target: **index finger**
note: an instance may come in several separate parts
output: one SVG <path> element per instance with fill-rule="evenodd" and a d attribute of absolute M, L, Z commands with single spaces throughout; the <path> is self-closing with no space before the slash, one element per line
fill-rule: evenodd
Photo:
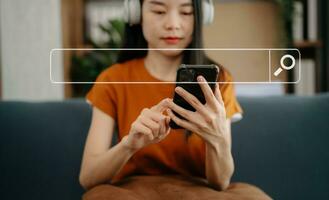
<path fill-rule="evenodd" d="M 151 106 L 151 110 L 156 111 L 162 113 L 168 106 L 168 98 L 164 99 L 157 104 L 152 107 Z"/>
<path fill-rule="evenodd" d="M 203 93 L 205 97 L 206 101 L 211 107 L 216 108 L 216 104 L 215 97 L 212 90 L 208 84 L 208 83 L 204 77 L 200 75 L 200 76 L 197 77 L 199 84 Z"/>

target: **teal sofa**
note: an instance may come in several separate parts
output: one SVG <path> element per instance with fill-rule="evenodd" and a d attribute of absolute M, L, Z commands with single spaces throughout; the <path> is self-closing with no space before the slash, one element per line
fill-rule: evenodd
<path fill-rule="evenodd" d="M 233 124 L 232 130 L 233 146 L 233 154 L 235 162 L 235 171 L 232 181 L 247 182 L 257 185 L 273 198 L 281 200 L 304 199 L 329 199 L 329 94 L 322 94 L 312 97 L 281 96 L 277 97 L 240 97 L 239 100 L 244 110 L 243 120 Z M 91 118 L 91 108 L 82 99 L 59 102 L 41 102 L 37 103 L 19 102 L 0 102 L 0 199 L 5 200 L 13 199 L 50 200 L 67 200 L 80 199 L 84 191 L 79 185 L 78 178 L 83 149 Z M 113 139 L 113 144 L 117 141 Z"/>

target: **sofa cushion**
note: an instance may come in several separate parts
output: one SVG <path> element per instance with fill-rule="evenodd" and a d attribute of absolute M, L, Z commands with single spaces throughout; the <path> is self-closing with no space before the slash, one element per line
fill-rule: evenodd
<path fill-rule="evenodd" d="M 239 99 L 244 110 L 244 117 L 239 123 L 234 123 L 232 128 L 233 154 L 235 161 L 235 173 L 232 181 L 241 181 L 251 183 L 261 187 L 266 192 L 275 199 L 329 199 L 329 151 L 328 147 L 329 137 L 329 94 L 325 94 L 314 97 L 299 97 L 295 96 L 275 97 L 245 97 Z"/>
<path fill-rule="evenodd" d="M 298 97 L 294 96 L 274 97 L 242 97 L 238 98 L 244 110 L 243 119 L 232 126 L 233 154 L 235 162 L 235 170 L 233 181 L 245 182 L 254 184 L 262 189 L 274 199 L 329 199 L 329 193 L 327 189 L 329 185 L 329 153 L 327 145 L 329 138 L 329 93 L 312 97 Z M 79 184 L 78 179 L 83 149 L 91 118 L 91 109 L 83 99 L 60 102 L 44 102 L 38 103 L 16 102 L 0 102 L 0 170 L 1 174 L 0 183 L 0 189 L 1 199 L 38 199 L 57 200 L 80 199 L 83 191 Z"/>
<path fill-rule="evenodd" d="M 58 199 L 65 200 L 80 199 L 83 191 L 79 184 L 78 178 L 83 148 L 88 129 L 90 124 L 91 114 L 89 106 L 83 101 L 66 101 L 64 102 L 30 103 L 22 102 L 1 102 L 0 107 L 1 138 L 0 142 L 1 166 L 0 164 L 1 178 L 0 183 L 1 199 L 48 199 Z"/>

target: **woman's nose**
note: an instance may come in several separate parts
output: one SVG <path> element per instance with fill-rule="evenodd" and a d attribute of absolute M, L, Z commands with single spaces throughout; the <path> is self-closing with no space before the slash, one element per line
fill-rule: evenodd
<path fill-rule="evenodd" d="M 180 20 L 179 15 L 178 15 L 175 13 L 168 13 L 167 17 L 166 15 L 165 24 L 165 28 L 168 29 L 172 30 L 173 29 L 179 29 L 180 27 Z"/>

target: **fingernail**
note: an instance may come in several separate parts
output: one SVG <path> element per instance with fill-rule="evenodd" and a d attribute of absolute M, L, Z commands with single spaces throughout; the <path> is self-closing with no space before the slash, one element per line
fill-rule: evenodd
<path fill-rule="evenodd" d="M 176 87 L 175 90 L 176 92 L 180 92 L 181 90 L 181 88 L 180 87 Z"/>
<path fill-rule="evenodd" d="M 203 77 L 202 76 L 198 76 L 198 80 L 200 81 L 204 81 Z"/>

